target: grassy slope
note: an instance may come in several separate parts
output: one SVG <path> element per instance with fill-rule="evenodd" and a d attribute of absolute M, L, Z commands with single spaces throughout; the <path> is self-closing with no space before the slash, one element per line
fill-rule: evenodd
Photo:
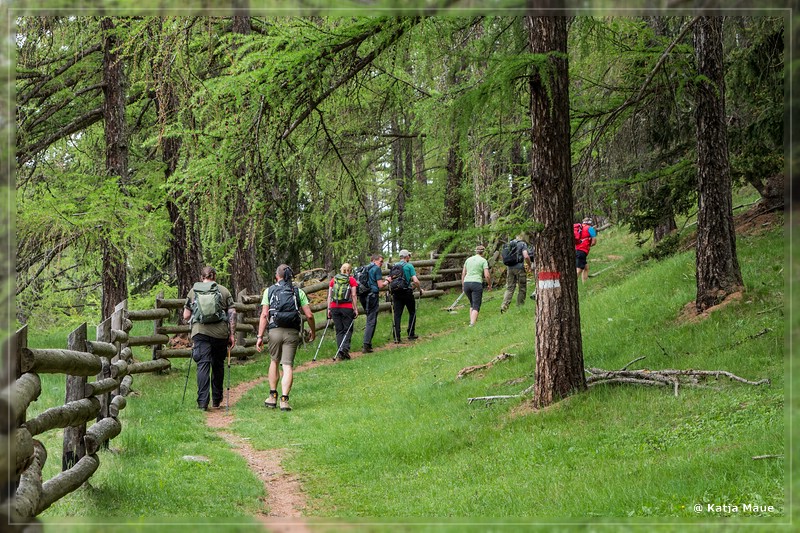
<path fill-rule="evenodd" d="M 531 522 L 597 518 L 721 522 L 723 513 L 694 513 L 693 504 L 773 504 L 780 512 L 733 520 L 768 522 L 780 519 L 785 507 L 785 459 L 753 461 L 751 456 L 786 453 L 784 389 L 784 234 L 778 229 L 756 237 L 739 237 L 739 256 L 747 289 L 744 298 L 697 324 L 677 320 L 681 308 L 695 296 L 693 253 L 684 253 L 659 263 L 638 263 L 630 237 L 614 231 L 605 232 L 589 260 L 594 272 L 616 263 L 580 289 L 585 365 L 616 369 L 642 354 L 648 356 L 635 367 L 725 369 L 749 379 L 771 378 L 772 386 L 759 388 L 725 381 L 707 389 L 685 389 L 677 400 L 669 391 L 631 387 L 599 387 L 541 412 L 529 411 L 522 400 L 467 404 L 468 397 L 518 393 L 531 383 L 533 368 L 533 304 L 499 315 L 501 292 L 488 293 L 477 327 L 469 328 L 466 308 L 452 315 L 442 310 L 456 297 L 423 301 L 417 332 L 424 337 L 413 346 L 382 351 L 345 363 L 297 373 L 290 414 L 264 410 L 265 385 L 248 393 L 236 407 L 234 430 L 260 449 L 282 447 L 292 451 L 284 467 L 301 475 L 310 501 L 309 515 L 328 517 L 384 517 L 403 522 L 425 517 L 505 520 L 520 516 Z M 202 423 L 202 416 L 192 409 L 194 388 L 190 383 L 185 407 L 180 402 L 186 366 L 180 362 L 169 376 L 138 376 L 134 384 L 142 396 L 131 398 L 123 415 L 123 433 L 112 445 L 118 454 L 102 453 L 100 469 L 87 488 L 78 491 L 46 512 L 52 518 L 71 515 L 125 517 L 240 517 L 256 512 L 263 489 L 244 463 Z M 461 381 L 454 378 L 461 368 L 486 362 L 505 350 L 517 357 Z M 266 367 L 261 355 L 255 362 L 233 368 L 233 384 L 262 375 Z M 389 317 L 381 314 L 375 345 L 389 344 Z M 211 464 L 187 464 L 179 458 L 190 453 L 212 457 Z M 56 443 L 48 459 L 49 477 L 60 460 Z M 326 338 L 319 357 L 331 357 L 336 346 Z M 298 364 L 312 358 L 315 346 L 300 351 Z M 359 350 L 363 319 L 358 320 L 354 348 Z M 45 392 L 57 398 L 58 384 L 50 384 Z"/>

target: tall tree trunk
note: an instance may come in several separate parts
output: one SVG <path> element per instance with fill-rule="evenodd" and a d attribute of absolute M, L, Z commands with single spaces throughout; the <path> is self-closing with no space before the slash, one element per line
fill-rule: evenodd
<path fill-rule="evenodd" d="M 392 150 L 392 168 L 395 184 L 395 200 L 394 204 L 397 226 L 397 230 L 394 241 L 400 246 L 403 239 L 405 222 L 406 192 L 403 150 L 403 145 L 398 124 L 396 117 L 392 117 L 391 130 L 395 136 L 391 144 Z"/>
<path fill-rule="evenodd" d="M 423 187 L 427 186 L 427 179 L 425 166 L 424 145 L 424 137 L 421 135 L 417 135 L 412 141 L 412 145 L 414 165 L 414 170 L 416 182 L 419 186 Z"/>
<path fill-rule="evenodd" d="M 448 152 L 446 167 L 446 176 L 445 199 L 443 227 L 452 231 L 456 231 L 463 228 L 461 197 L 461 190 L 464 178 L 463 162 L 458 152 L 457 141 L 453 139 L 451 147 Z"/>
<path fill-rule="evenodd" d="M 572 229 L 573 212 L 569 117 L 568 68 L 566 56 L 567 36 L 565 17 L 525 17 L 524 21 L 532 54 L 549 54 L 546 78 L 536 71 L 530 76 L 531 168 L 532 201 L 534 220 L 543 225 L 534 252 L 534 261 L 538 284 L 536 306 L 536 366 L 533 405 L 539 409 L 586 387 L 584 368 Z"/>
<path fill-rule="evenodd" d="M 256 258 L 254 216 L 251 212 L 250 200 L 241 189 L 237 188 L 234 203 L 233 220 L 231 226 L 235 248 L 230 266 L 231 280 L 231 289 L 236 294 L 245 289 L 250 295 L 262 287 L 258 272 Z M 232 33 L 245 35 L 250 33 L 249 3 L 245 0 L 237 0 L 234 4 L 237 16 L 232 17 Z M 241 179 L 247 172 L 246 164 L 242 162 L 235 173 Z M 243 108 L 247 107 L 249 102 L 245 101 Z M 256 146 L 249 149 L 256 150 L 260 149 Z M 293 268 L 297 269 L 297 265 L 292 264 Z M 239 184 L 245 180 L 239 179 Z M 244 153 L 249 152 L 245 148 Z"/>
<path fill-rule="evenodd" d="M 494 175 L 490 158 L 491 150 L 485 146 L 477 151 L 478 163 L 473 174 L 474 214 L 474 223 L 475 227 L 484 227 L 490 223 L 491 207 L 490 194 Z"/>
<path fill-rule="evenodd" d="M 103 107 L 106 161 L 106 171 L 110 179 L 116 177 L 122 194 L 126 194 L 128 177 L 128 150 L 125 117 L 125 84 L 122 60 L 118 52 L 119 41 L 114 33 L 115 25 L 111 18 L 105 17 L 100 20 L 100 28 L 103 34 L 103 92 L 104 96 Z M 113 314 L 115 306 L 127 297 L 127 284 L 126 255 L 121 243 L 103 236 L 101 240 L 103 266 L 102 271 L 102 319 L 104 320 Z"/>
<path fill-rule="evenodd" d="M 202 256 L 199 246 L 199 237 L 193 234 L 179 208 L 180 197 L 168 197 L 165 202 L 171 224 L 170 245 L 170 255 L 174 265 L 177 281 L 179 297 L 186 295 L 194 283 L 200 279 Z M 161 134 L 162 159 L 165 164 L 164 177 L 167 183 L 177 168 L 182 141 L 180 136 L 166 134 L 167 130 L 177 122 L 179 102 L 171 76 L 172 55 L 164 52 L 162 63 L 153 65 L 153 72 L 157 82 L 156 97 Z M 179 313 L 179 322 L 184 320 Z M 159 31 L 162 25 L 158 23 Z"/>
<path fill-rule="evenodd" d="M 520 141 L 516 138 L 512 143 L 509 157 L 510 159 L 510 167 L 511 181 L 510 185 L 511 199 L 510 211 L 513 212 L 517 210 L 524 204 L 530 205 L 530 201 L 525 201 L 520 192 L 522 181 L 522 177 L 529 174 L 530 168 L 526 163 L 524 158 Z M 526 210 L 527 213 L 532 216 L 532 208 Z"/>
<path fill-rule="evenodd" d="M 740 289 L 743 283 L 736 252 L 735 230 L 733 222 L 731 185 L 725 117 L 725 91 L 723 65 L 722 17 L 703 17 L 693 26 L 696 64 L 702 81 L 698 82 L 695 111 L 698 163 L 698 178 L 699 200 L 696 248 L 696 280 L 697 286 L 696 309 L 701 312 L 721 302 L 728 295 Z"/>

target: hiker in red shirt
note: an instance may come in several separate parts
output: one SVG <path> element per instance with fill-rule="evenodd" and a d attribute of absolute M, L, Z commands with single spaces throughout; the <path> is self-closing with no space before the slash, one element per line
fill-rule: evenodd
<path fill-rule="evenodd" d="M 587 262 L 587 258 L 590 248 L 596 244 L 596 231 L 594 227 L 591 218 L 584 218 L 582 222 L 574 224 L 574 232 L 576 256 L 576 269 L 578 276 L 580 276 L 583 282 L 587 281 L 589 268 Z"/>
<path fill-rule="evenodd" d="M 351 359 L 349 354 L 354 322 L 358 315 L 357 303 L 357 291 L 358 283 L 351 274 L 352 267 L 350 263 L 344 263 L 341 267 L 340 272 L 330 281 L 327 300 L 328 308 L 327 316 L 334 321 L 338 349 L 334 359 L 347 360 Z"/>

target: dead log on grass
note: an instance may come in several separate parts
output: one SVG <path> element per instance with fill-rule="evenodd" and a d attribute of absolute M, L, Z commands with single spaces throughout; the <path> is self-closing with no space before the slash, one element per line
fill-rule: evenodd
<path fill-rule="evenodd" d="M 487 363 L 479 365 L 475 365 L 464 368 L 457 374 L 456 378 L 459 379 L 463 378 L 464 376 L 475 372 L 479 370 L 486 369 L 491 367 L 495 364 L 499 362 L 515 356 L 515 354 L 510 354 L 504 352 L 497 356 Z"/>
<path fill-rule="evenodd" d="M 588 368 L 584 370 L 589 374 L 586 380 L 588 387 L 604 384 L 610 384 L 615 383 L 671 387 L 676 397 L 678 396 L 680 387 L 701 387 L 705 386 L 699 381 L 709 378 L 719 379 L 725 377 L 731 380 L 755 386 L 771 383 L 769 379 L 764 379 L 757 381 L 751 381 L 724 370 L 665 369 L 661 370 L 628 370 L 631 364 L 644 358 L 644 356 L 631 361 L 620 370 L 607 370 L 596 368 Z"/>

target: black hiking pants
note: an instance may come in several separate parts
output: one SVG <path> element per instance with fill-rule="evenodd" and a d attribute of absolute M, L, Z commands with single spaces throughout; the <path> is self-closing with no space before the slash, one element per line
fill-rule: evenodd
<path fill-rule="evenodd" d="M 338 358 L 349 358 L 350 347 L 353 330 L 353 324 L 355 316 L 354 310 L 349 308 L 331 308 L 331 317 L 335 326 L 336 338 L 337 346 L 338 350 L 336 356 Z"/>
<path fill-rule="evenodd" d="M 206 408 L 209 404 L 209 384 L 211 391 L 211 399 L 214 405 L 220 405 L 223 397 L 225 363 L 227 352 L 228 338 L 220 339 L 201 334 L 197 334 L 192 337 L 193 346 L 192 351 L 192 357 L 197 364 L 197 384 L 198 388 L 197 399 L 198 406 Z"/>
<path fill-rule="evenodd" d="M 376 328 L 379 303 L 378 300 L 378 293 L 369 293 L 358 297 L 364 310 L 366 318 L 366 326 L 364 334 L 363 343 L 365 348 L 371 348 L 372 340 Z"/>
<path fill-rule="evenodd" d="M 401 340 L 401 321 L 404 308 L 407 308 L 409 313 L 407 333 L 409 338 L 415 338 L 416 314 L 416 303 L 413 291 L 409 289 L 405 290 L 398 290 L 393 293 L 393 306 L 394 316 L 393 331 L 394 341 L 399 343 Z"/>

